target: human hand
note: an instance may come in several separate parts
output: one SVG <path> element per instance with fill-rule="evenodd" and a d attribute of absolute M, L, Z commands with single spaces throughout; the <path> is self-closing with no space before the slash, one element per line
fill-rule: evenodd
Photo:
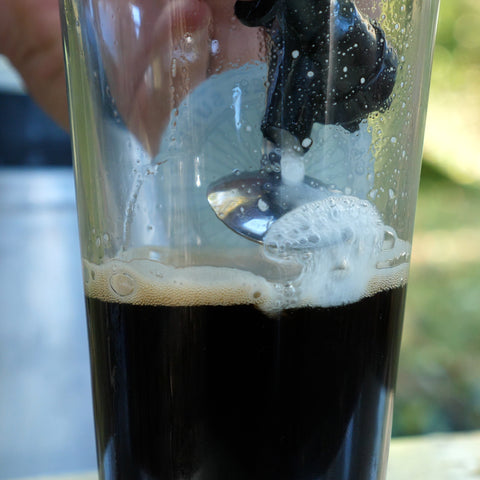
<path fill-rule="evenodd" d="M 96 26 L 99 48 L 110 91 L 115 102 L 115 106 L 125 123 L 151 154 L 156 153 L 161 135 L 173 111 L 191 90 L 210 75 L 257 58 L 259 39 L 250 28 L 241 25 L 234 15 L 234 0 L 185 0 L 165 1 L 117 0 L 113 2 L 106 0 L 98 0 L 95 4 L 93 22 Z"/>
<path fill-rule="evenodd" d="M 28 90 L 31 95 L 44 110 L 59 124 L 67 129 L 69 125 L 61 35 L 58 0 L 0 0 L 0 53 L 5 54 L 22 76 Z"/>
<path fill-rule="evenodd" d="M 99 48 L 110 89 L 119 113 L 128 127 L 152 154 L 157 150 L 160 137 L 172 111 L 194 87 L 213 73 L 218 73 L 232 65 L 240 65 L 256 58 L 259 38 L 250 29 L 240 24 L 233 14 L 234 0 L 119 0 L 115 2 L 100 0 L 94 3 L 95 21 L 99 27 Z M 68 128 L 68 115 L 58 0 L 1 0 L 0 5 L 0 52 L 8 56 L 23 78 L 30 94 L 45 111 L 63 127 Z"/>

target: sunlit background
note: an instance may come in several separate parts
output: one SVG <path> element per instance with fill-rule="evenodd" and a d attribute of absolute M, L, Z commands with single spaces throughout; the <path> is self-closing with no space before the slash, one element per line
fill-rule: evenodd
<path fill-rule="evenodd" d="M 424 434 L 429 432 L 480 429 L 480 2 L 476 0 L 444 0 L 441 4 L 426 130 L 423 168 L 417 210 L 415 235 L 399 376 L 394 424 L 394 435 Z"/>
<path fill-rule="evenodd" d="M 95 468 L 93 426 L 89 393 L 88 361 L 73 193 L 69 139 L 23 93 L 20 81 L 0 57 L 0 167 L 10 166 L 20 159 L 24 166 L 13 176 L 4 168 L 0 169 L 0 307 L 2 311 L 0 318 L 0 480 L 13 477 Z M 444 0 L 441 9 L 434 64 L 418 209 L 394 422 L 394 436 L 480 429 L 480 42 L 480 2 L 476 0 Z M 48 165 L 49 174 L 37 174 L 40 165 Z M 24 284 L 14 282 L 21 273 Z M 47 351 L 49 360 L 42 360 Z"/>

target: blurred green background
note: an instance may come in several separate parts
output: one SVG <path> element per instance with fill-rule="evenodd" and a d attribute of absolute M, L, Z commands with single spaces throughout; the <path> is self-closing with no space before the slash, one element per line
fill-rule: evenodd
<path fill-rule="evenodd" d="M 445 431 L 480 429 L 480 0 L 444 0 L 441 5 L 426 131 L 424 158 L 418 203 L 412 262 L 397 390 L 393 432 L 395 436 Z"/>

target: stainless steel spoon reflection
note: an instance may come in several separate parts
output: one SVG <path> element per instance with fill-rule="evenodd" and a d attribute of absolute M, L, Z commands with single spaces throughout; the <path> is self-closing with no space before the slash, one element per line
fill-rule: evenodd
<path fill-rule="evenodd" d="M 299 182 L 292 184 L 285 183 L 280 173 L 259 171 L 233 174 L 210 185 L 207 194 L 208 201 L 219 219 L 233 231 L 254 242 L 263 243 L 263 238 L 272 224 L 288 212 L 306 203 L 322 200 L 329 196 L 341 193 L 329 187 L 315 179 L 306 176 Z"/>

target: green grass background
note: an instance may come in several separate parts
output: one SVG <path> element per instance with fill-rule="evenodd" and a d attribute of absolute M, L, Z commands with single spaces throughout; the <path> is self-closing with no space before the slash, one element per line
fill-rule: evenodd
<path fill-rule="evenodd" d="M 480 0 L 444 0 L 441 5 L 426 131 L 424 159 L 418 202 L 411 271 L 397 389 L 393 434 L 397 436 L 436 432 L 480 429 Z"/>

